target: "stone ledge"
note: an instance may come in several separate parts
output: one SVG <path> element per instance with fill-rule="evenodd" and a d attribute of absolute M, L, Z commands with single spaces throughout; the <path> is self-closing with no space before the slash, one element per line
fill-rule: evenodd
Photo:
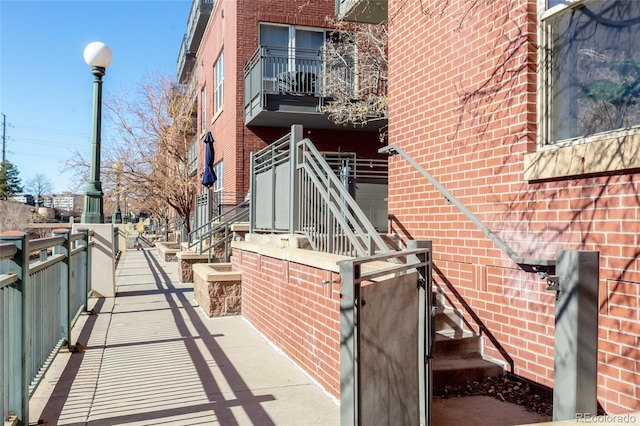
<path fill-rule="evenodd" d="M 156 242 L 155 245 L 158 253 L 161 258 L 166 262 L 176 262 L 177 258 L 176 254 L 180 251 L 180 247 L 179 243 L 169 242 Z"/>
<path fill-rule="evenodd" d="M 176 257 L 178 262 L 178 271 L 179 281 L 182 283 L 189 283 L 194 282 L 193 266 L 197 264 L 204 264 L 209 263 L 209 255 L 192 252 L 180 251 L 176 253 Z"/>
<path fill-rule="evenodd" d="M 320 252 L 305 249 L 286 247 L 282 247 L 266 242 L 249 242 L 256 240 L 250 239 L 250 241 L 232 241 L 231 247 L 238 250 L 250 252 L 269 257 L 333 272 L 340 273 L 340 268 L 338 262 L 355 258 L 335 254 Z M 362 272 L 366 272 L 381 271 L 387 269 L 393 268 L 395 264 L 384 261 L 374 261 L 362 265 Z M 389 275 L 382 276 L 372 279 L 372 281 L 384 280 L 392 277 L 404 275 L 404 273 L 397 274 L 393 273 Z M 257 241 L 269 241 L 259 239 Z"/>
<path fill-rule="evenodd" d="M 193 265 L 194 288 L 194 297 L 205 313 L 209 317 L 219 317 L 237 315 L 241 314 L 241 287 L 242 273 L 231 271 L 231 263 L 227 263 L 205 264 L 202 263 Z"/>
<path fill-rule="evenodd" d="M 201 263 L 193 265 L 194 278 L 196 276 L 206 281 L 240 281 L 242 277 L 241 272 L 236 272 L 231 270 L 231 263 L 218 263 L 210 264 Z"/>

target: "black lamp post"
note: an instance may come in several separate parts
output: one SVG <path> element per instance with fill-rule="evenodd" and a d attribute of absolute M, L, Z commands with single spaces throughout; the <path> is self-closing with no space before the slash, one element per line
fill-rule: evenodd
<path fill-rule="evenodd" d="M 92 73 L 95 77 L 94 82 L 93 109 L 92 154 L 92 158 L 90 168 L 90 180 L 87 184 L 84 202 L 84 207 L 81 219 L 81 223 L 104 223 L 103 196 L 100 179 L 101 124 L 102 90 L 102 77 L 112 60 L 112 53 L 108 46 L 100 42 L 92 42 L 84 49 L 84 57 L 85 61 L 92 69 Z"/>

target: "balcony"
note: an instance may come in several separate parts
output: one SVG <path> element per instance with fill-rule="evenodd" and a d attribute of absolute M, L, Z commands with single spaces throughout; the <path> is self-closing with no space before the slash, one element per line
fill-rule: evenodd
<path fill-rule="evenodd" d="M 320 50 L 314 49 L 298 49 L 292 55 L 287 48 L 260 46 L 244 68 L 244 92 L 245 124 L 249 126 L 287 127 L 294 123 L 314 128 L 331 128 L 335 126 L 320 109 L 328 96 L 324 92 L 321 78 L 323 66 Z"/>
<path fill-rule="evenodd" d="M 200 44 L 209 18 L 217 0 L 194 0 L 192 6 L 188 20 L 186 37 L 188 52 L 196 52 Z"/>
<path fill-rule="evenodd" d="M 177 63 L 177 79 L 180 84 L 184 84 L 188 81 L 191 74 L 194 68 L 196 60 L 195 52 L 190 52 L 187 47 L 187 35 L 185 34 L 182 41 Z"/>
<path fill-rule="evenodd" d="M 177 74 L 179 83 L 186 83 L 187 79 L 195 64 L 195 54 L 200 45 L 209 18 L 217 0 L 194 0 L 191 9 L 187 23 L 187 31 L 183 38 L 177 62 Z"/>
<path fill-rule="evenodd" d="M 346 127 L 337 125 L 322 111 L 322 107 L 333 99 L 333 95 L 325 85 L 325 64 L 320 49 L 297 49 L 293 52 L 285 47 L 260 46 L 244 68 L 244 121 L 247 126 L 280 127 L 288 127 L 294 124 L 300 124 L 306 127 L 320 129 L 334 129 L 370 131 L 379 131 L 381 126 L 379 121 L 373 120 L 363 125 Z M 349 86 L 348 90 L 355 100 L 359 93 L 356 87 L 356 79 L 349 68 L 342 70 L 332 70 L 333 76 L 338 71 L 340 80 Z"/>
<path fill-rule="evenodd" d="M 336 0 L 336 15 L 340 20 L 363 23 L 374 24 L 379 24 L 387 19 L 388 11 L 388 0 Z"/>

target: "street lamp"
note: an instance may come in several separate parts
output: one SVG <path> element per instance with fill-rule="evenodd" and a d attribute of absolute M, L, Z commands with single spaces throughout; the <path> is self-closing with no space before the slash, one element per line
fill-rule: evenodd
<path fill-rule="evenodd" d="M 116 177 L 116 208 L 113 216 L 112 217 L 112 224 L 121 224 L 123 223 L 122 219 L 122 215 L 120 207 L 120 173 L 122 169 L 122 165 L 119 163 L 115 163 L 114 166 Z"/>
<path fill-rule="evenodd" d="M 90 180 L 87 184 L 84 202 L 84 207 L 81 219 L 81 223 L 104 223 L 103 200 L 103 194 L 100 179 L 101 123 L 102 91 L 102 77 L 112 60 L 112 53 L 108 46 L 101 42 L 92 42 L 85 47 L 84 54 L 85 61 L 92 69 L 92 73 L 95 77 L 94 82 L 93 107 L 92 153 L 92 158 L 90 168 Z"/>

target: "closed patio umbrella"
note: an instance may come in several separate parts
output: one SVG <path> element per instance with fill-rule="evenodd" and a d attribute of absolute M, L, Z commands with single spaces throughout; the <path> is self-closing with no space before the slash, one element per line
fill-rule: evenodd
<path fill-rule="evenodd" d="M 211 132 L 207 132 L 204 140 L 205 146 L 205 164 L 203 176 L 202 181 L 202 185 L 208 188 L 212 187 L 217 179 L 216 175 L 213 169 L 213 165 L 215 158 L 215 151 L 213 145 L 214 140 L 212 136 Z"/>

